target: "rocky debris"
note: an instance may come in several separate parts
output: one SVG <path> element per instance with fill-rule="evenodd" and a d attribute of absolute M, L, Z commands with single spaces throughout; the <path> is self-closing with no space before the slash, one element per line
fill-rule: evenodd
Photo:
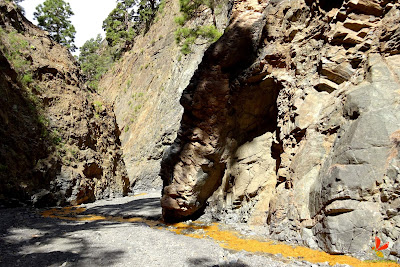
<path fill-rule="evenodd" d="M 127 195 L 129 184 L 120 148 L 119 131 L 111 105 L 107 104 L 99 95 L 84 86 L 83 79 L 76 61 L 67 49 L 51 40 L 46 33 L 25 19 L 17 10 L 13 4 L 0 0 L 1 59 L 0 116 L 2 126 L 0 132 L 0 176 L 2 181 L 0 189 L 0 198 L 2 202 L 13 198 L 40 206 L 44 205 L 77 204 L 107 197 Z"/>
<path fill-rule="evenodd" d="M 154 24 L 146 35 L 136 37 L 131 50 L 123 55 L 119 63 L 102 78 L 99 85 L 105 97 L 113 101 L 117 122 L 121 130 L 121 141 L 131 187 L 140 190 L 157 188 L 161 190 L 162 182 L 158 175 L 160 168 L 160 163 L 165 148 L 171 145 L 175 139 L 183 110 L 179 103 L 179 100 L 183 90 L 188 84 L 202 57 L 205 50 L 210 44 L 199 39 L 192 48 L 192 53 L 184 56 L 180 51 L 180 47 L 176 44 L 174 32 L 178 26 L 175 22 L 174 18 L 180 15 L 179 10 L 179 1 L 166 0 L 163 13 L 158 13 Z M 229 4 L 224 0 L 216 8 L 216 23 L 219 30 L 223 31 L 227 24 L 229 9 Z M 184 27 L 192 27 L 212 24 L 211 10 L 205 7 L 197 16 Z"/>
<path fill-rule="evenodd" d="M 366 258 L 371 257 L 370 248 L 376 235 L 389 244 L 398 244 L 398 223 L 396 217 L 399 211 L 398 139 L 399 112 L 397 103 L 400 80 L 398 25 L 400 5 L 396 2 L 374 0 L 316 1 L 299 0 L 291 1 L 249 1 L 235 2 L 230 24 L 222 37 L 206 51 L 202 61 L 182 95 L 181 102 L 184 112 L 177 138 L 164 155 L 160 173 L 164 183 L 162 202 L 164 219 L 173 221 L 191 218 L 204 210 L 214 219 L 230 221 L 267 224 L 272 238 L 297 243 L 303 243 L 335 254 L 348 253 Z M 397 247 L 387 256 L 395 260 Z"/>

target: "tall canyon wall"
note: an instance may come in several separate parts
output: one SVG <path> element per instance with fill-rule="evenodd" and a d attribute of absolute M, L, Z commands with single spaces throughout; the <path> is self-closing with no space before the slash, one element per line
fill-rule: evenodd
<path fill-rule="evenodd" d="M 166 0 L 163 11 L 158 13 L 152 26 L 148 32 L 135 37 L 132 47 L 121 59 L 101 80 L 99 86 L 101 93 L 106 98 L 113 103 L 118 125 L 121 130 L 121 141 L 128 173 L 131 183 L 131 187 L 140 190 L 154 189 L 161 190 L 162 182 L 158 175 L 163 151 L 175 140 L 183 110 L 179 102 L 179 98 L 200 62 L 205 50 L 210 44 L 207 40 L 198 39 L 191 48 L 192 52 L 186 56 L 181 53 L 180 48 L 176 43 L 174 33 L 178 26 L 174 18 L 180 16 L 179 7 L 179 1 Z M 227 0 L 221 0 L 215 10 L 215 20 L 218 30 L 223 31 L 226 26 L 231 6 Z M 202 7 L 193 19 L 188 22 L 184 27 L 193 27 L 213 24 L 213 18 L 211 10 L 206 7 Z"/>
<path fill-rule="evenodd" d="M 345 253 L 355 254 L 368 251 L 372 245 L 373 237 L 378 236 L 391 243 L 390 257 L 400 256 L 399 140 L 400 120 L 399 112 L 400 66 L 400 4 L 396 1 L 374 0 L 343 0 L 339 1 L 279 0 L 262 1 L 248 0 L 235 2 L 229 24 L 223 36 L 206 51 L 200 64 L 183 93 L 180 101 L 184 109 L 177 138 L 164 155 L 160 173 L 164 183 L 162 202 L 164 219 L 172 221 L 193 218 L 205 210 L 213 219 L 267 225 L 271 236 L 276 239 L 305 244 L 336 254 Z"/>
<path fill-rule="evenodd" d="M 119 131 L 112 108 L 98 95 L 85 86 L 78 64 L 69 51 L 49 38 L 48 34 L 29 22 L 11 2 L 0 1 L 0 169 L 0 204 L 13 205 L 23 202 L 38 206 L 76 204 L 109 197 L 127 195 L 129 191 L 129 181 L 120 148 Z"/>

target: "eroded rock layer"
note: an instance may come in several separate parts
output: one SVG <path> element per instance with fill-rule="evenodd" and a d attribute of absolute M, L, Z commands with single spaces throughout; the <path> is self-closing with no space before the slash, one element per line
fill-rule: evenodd
<path fill-rule="evenodd" d="M 0 75 L 0 201 L 9 203 L 15 201 L 29 202 L 38 205 L 77 204 L 111 196 L 124 195 L 128 193 L 129 182 L 120 149 L 119 132 L 111 106 L 85 86 L 77 63 L 67 49 L 51 40 L 46 33 L 35 26 L 23 17 L 13 4 L 0 0 L 0 38 L 1 42 L 0 53 L 1 68 Z"/>
<path fill-rule="evenodd" d="M 398 2 L 379 0 L 311 1 L 300 0 L 262 1 L 247 0 L 235 2 L 230 23 L 223 36 L 207 50 L 188 87 L 184 90 L 181 100 L 184 111 L 178 136 L 163 158 L 161 172 L 164 185 L 162 201 L 164 219 L 173 221 L 194 217 L 204 209 L 215 219 L 236 222 L 248 222 L 268 225 L 272 238 L 321 248 L 331 253 L 357 253 L 369 250 L 376 235 L 390 242 L 389 259 L 399 256 L 400 210 L 399 140 L 400 118 L 399 113 L 400 61 L 400 6 Z"/>

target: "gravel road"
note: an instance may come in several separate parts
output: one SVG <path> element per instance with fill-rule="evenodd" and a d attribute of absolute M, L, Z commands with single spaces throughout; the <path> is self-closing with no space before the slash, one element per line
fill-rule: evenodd
<path fill-rule="evenodd" d="M 170 267 L 193 266 L 240 266 L 244 267 L 251 266 L 329 266 L 325 264 L 313 264 L 285 259 L 272 255 L 256 255 L 245 252 L 230 251 L 222 248 L 215 241 L 208 239 L 197 239 L 149 226 L 142 222 L 123 222 L 103 220 L 89 221 L 77 221 L 43 217 L 40 210 L 29 208 L 0 209 L 0 266 L 166 266 Z M 83 214 L 94 214 L 104 216 L 120 216 L 124 218 L 139 217 L 155 220 L 160 219 L 161 211 L 159 204 L 160 195 L 157 191 L 143 195 L 99 201 L 91 204 L 81 205 L 87 209 Z"/>

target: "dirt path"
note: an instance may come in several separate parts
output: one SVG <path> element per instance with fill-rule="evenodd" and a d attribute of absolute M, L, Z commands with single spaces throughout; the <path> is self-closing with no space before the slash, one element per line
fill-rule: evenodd
<path fill-rule="evenodd" d="M 174 227 L 161 224 L 158 220 L 161 214 L 161 210 L 159 206 L 159 193 L 154 192 L 137 196 L 99 201 L 95 203 L 81 205 L 79 209 L 49 210 L 45 216 L 57 216 L 58 218 L 43 217 L 39 211 L 25 208 L 6 209 L 0 210 L 0 266 L 166 266 L 170 267 L 193 266 L 284 266 L 330 266 L 326 263 L 312 264 L 304 261 L 289 259 L 273 255 L 263 254 L 257 255 L 242 251 L 239 252 L 222 248 L 218 242 L 209 238 L 195 238 L 184 235 L 198 234 L 205 231 L 201 229 L 194 230 L 190 228 L 178 230 Z"/>

